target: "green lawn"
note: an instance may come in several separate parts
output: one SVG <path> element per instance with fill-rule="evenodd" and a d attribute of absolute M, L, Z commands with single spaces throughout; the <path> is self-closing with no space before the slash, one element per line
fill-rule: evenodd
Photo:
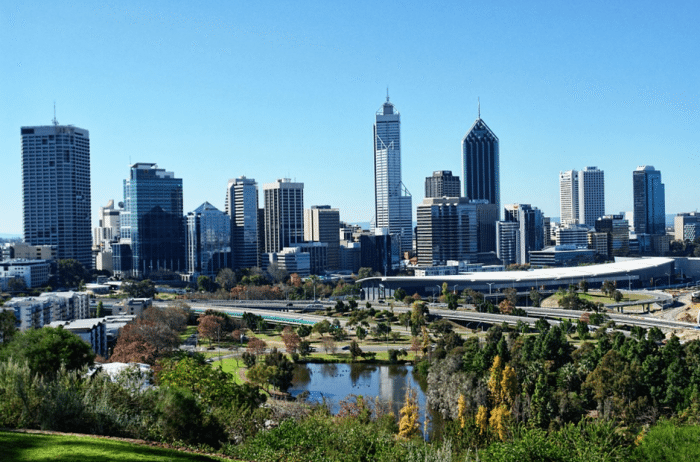
<path fill-rule="evenodd" d="M 93 462 L 140 461 L 220 461 L 225 459 L 130 443 L 103 438 L 68 435 L 52 435 L 28 433 L 0 432 L 0 459 L 10 461 L 25 461 L 30 462 L 59 460 L 64 461 L 89 461 Z"/>
<path fill-rule="evenodd" d="M 605 305 L 616 304 L 617 302 L 612 298 L 604 296 L 602 293 L 590 292 L 586 293 L 578 292 L 579 298 L 594 302 L 600 302 Z M 623 298 L 620 302 L 641 301 L 653 298 L 648 295 L 636 293 L 623 293 Z M 558 307 L 558 303 L 562 296 L 558 294 L 554 294 L 543 300 L 556 300 L 556 304 Z"/>

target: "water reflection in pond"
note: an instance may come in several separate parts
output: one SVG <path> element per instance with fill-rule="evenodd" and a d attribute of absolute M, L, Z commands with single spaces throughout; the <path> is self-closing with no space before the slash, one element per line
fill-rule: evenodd
<path fill-rule="evenodd" d="M 425 416 L 425 384 L 420 382 L 413 373 L 413 365 L 376 365 L 355 363 L 353 364 L 308 364 L 295 366 L 295 372 L 292 386 L 289 391 L 293 397 L 306 391 L 310 394 L 306 401 L 320 403 L 325 400 L 333 414 L 338 412 L 341 400 L 351 395 L 360 395 L 373 398 L 377 397 L 382 401 L 389 403 L 397 417 L 404 402 L 406 390 L 409 386 L 417 392 L 422 422 Z"/>

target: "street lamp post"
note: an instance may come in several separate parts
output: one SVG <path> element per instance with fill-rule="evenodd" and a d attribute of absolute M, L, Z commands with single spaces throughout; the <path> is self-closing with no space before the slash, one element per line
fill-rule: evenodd
<path fill-rule="evenodd" d="M 489 286 L 489 295 L 493 294 L 492 293 L 492 285 L 495 283 L 493 282 L 489 282 L 485 283 Z"/>

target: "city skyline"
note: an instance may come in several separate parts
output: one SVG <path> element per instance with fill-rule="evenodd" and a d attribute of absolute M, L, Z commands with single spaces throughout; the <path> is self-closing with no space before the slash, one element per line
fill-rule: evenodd
<path fill-rule="evenodd" d="M 595 165 L 605 172 L 606 214 L 633 210 L 632 171 L 639 165 L 653 165 L 665 175 L 667 213 L 696 210 L 693 171 L 698 162 L 699 64 L 686 59 L 700 51 L 693 19 L 699 6 L 685 1 L 671 8 L 645 1 L 632 10 L 603 2 L 592 5 L 554 5 L 543 1 L 525 6 L 494 2 L 486 8 L 454 2 L 437 9 L 411 2 L 401 9 L 392 4 L 345 6 L 340 14 L 333 8 L 304 2 L 293 5 L 174 5 L 154 3 L 147 7 L 127 1 L 118 5 L 84 3 L 16 5 L 1 12 L 0 43 L 8 44 L 0 55 L 3 112 L 0 116 L 0 149 L 4 153 L 3 207 L 0 216 L 0 233 L 22 234 L 21 180 L 19 126 L 50 125 L 55 100 L 59 122 L 90 130 L 92 165 L 92 227 L 96 226 L 99 207 L 122 196 L 121 182 L 134 162 L 154 162 L 178 173 L 183 180 L 185 214 L 206 201 L 223 211 L 222 189 L 229 179 L 245 175 L 263 184 L 286 177 L 305 183 L 306 205 L 327 204 L 340 210 L 341 221 L 369 222 L 373 216 L 372 147 L 368 137 L 374 111 L 388 84 L 392 98 L 402 110 L 402 181 L 414 195 L 412 213 L 414 221 L 425 178 L 438 169 L 461 172 L 460 140 L 477 115 L 477 97 L 481 99 L 481 113 L 500 140 L 501 203 L 531 203 L 549 216 L 556 216 L 559 208 L 557 173 L 573 166 Z M 471 17 L 469 30 L 460 27 L 460 18 Z"/>

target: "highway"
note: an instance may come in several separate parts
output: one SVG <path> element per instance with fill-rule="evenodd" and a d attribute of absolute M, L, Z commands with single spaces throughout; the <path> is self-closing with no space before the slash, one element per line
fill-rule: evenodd
<path fill-rule="evenodd" d="M 311 301 L 289 302 L 285 300 L 281 301 L 252 300 L 246 301 L 213 301 L 199 300 L 187 302 L 194 311 L 201 312 L 210 309 L 225 312 L 233 316 L 239 317 L 245 312 L 252 312 L 273 323 L 299 325 L 303 324 L 312 325 L 324 319 L 333 319 L 320 315 L 302 312 L 311 309 L 318 310 L 334 306 L 334 302 L 316 302 L 310 309 Z M 541 318 L 547 319 L 550 324 L 558 324 L 561 319 L 578 320 L 584 312 L 580 311 L 548 308 L 538 308 L 522 306 L 518 307 L 527 313 L 527 316 L 516 316 L 460 310 L 454 311 L 429 306 L 430 315 L 461 322 L 474 323 L 500 324 L 505 323 L 513 326 L 520 322 L 532 326 Z M 686 329 L 696 329 L 700 328 L 697 324 L 677 321 L 671 321 L 658 318 L 627 315 L 608 312 L 603 312 L 618 325 L 638 326 L 646 328 L 657 327 L 663 330 Z M 394 307 L 393 312 L 398 313 L 409 311 L 409 307 Z M 159 306 L 167 306 L 169 302 L 155 302 Z M 375 309 L 390 309 L 389 306 L 380 306 Z M 346 324 L 345 319 L 339 319 L 342 326 Z"/>

